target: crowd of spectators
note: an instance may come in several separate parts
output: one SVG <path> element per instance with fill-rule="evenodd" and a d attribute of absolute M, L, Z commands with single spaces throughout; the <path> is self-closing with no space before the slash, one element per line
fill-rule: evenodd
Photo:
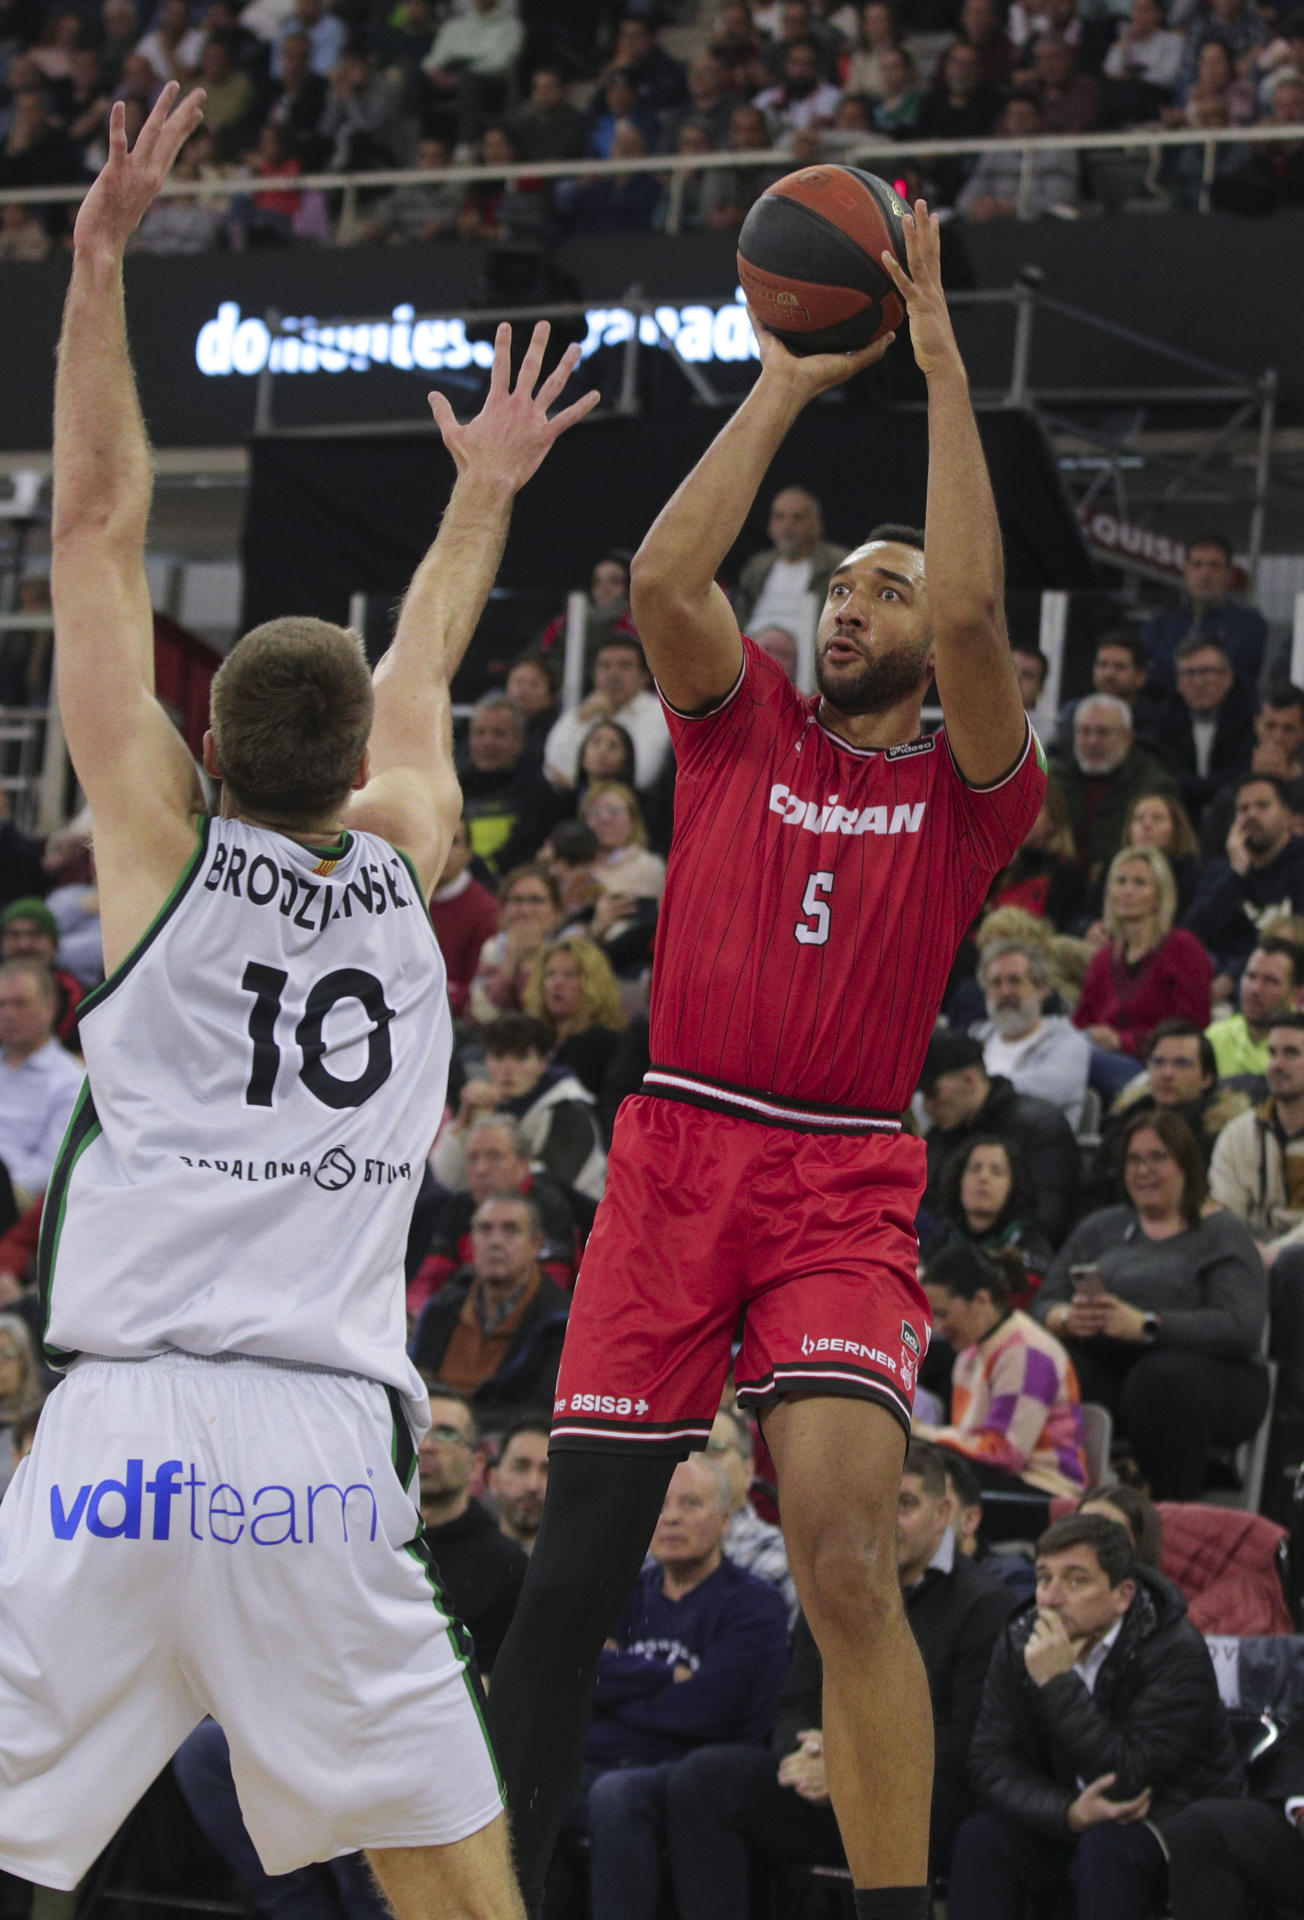
<path fill-rule="evenodd" d="M 1025 1898 L 1075 1890 L 1081 1911 L 1198 1920 L 1286 1891 L 1304 1913 L 1304 1769 L 1297 1730 L 1247 1783 L 1204 1634 L 1278 1634 L 1304 1663 L 1277 1565 L 1289 1480 L 1304 1447 L 1304 693 L 1277 677 L 1263 621 L 1231 591 L 1230 551 L 1213 534 L 1191 545 L 1181 606 L 1098 640 L 1089 691 L 1042 726 L 1053 751 L 1045 806 L 958 957 L 907 1124 L 926 1136 L 920 1272 L 935 1323 L 899 1498 L 897 1571 L 928 1674 L 937 1753 L 931 1868 L 959 1920 L 1016 1920 Z M 592 571 L 581 696 L 566 710 L 558 696 L 562 627 L 552 622 L 483 695 L 457 738 L 465 812 L 430 907 L 448 970 L 455 1043 L 449 1101 L 414 1212 L 405 1265 L 412 1355 L 430 1386 L 432 1425 L 418 1458 L 425 1547 L 488 1675 L 542 1518 L 550 1412 L 572 1287 L 603 1185 L 614 1114 L 647 1069 L 651 965 L 672 820 L 673 753 L 629 611 L 625 560 L 604 554 Z M 548 1920 L 608 1916 L 747 1920 L 756 1874 L 841 1859 L 824 1767 L 819 1661 L 788 1568 L 765 1443 L 726 1391 L 706 1450 L 676 1471 L 648 1561 L 604 1651 L 582 1782 L 568 1814 L 548 1893 Z M 84 821 L 43 849 L 0 823 L 0 1422 L 19 1458 L 45 1391 L 33 1256 L 48 1165 L 77 1088 L 77 1003 L 99 978 L 96 902 Z M 378 1913 L 356 1862 L 332 1862 L 283 1884 L 264 1875 L 244 1829 L 221 1730 L 206 1723 L 177 1756 L 177 1783 L 259 1913 L 303 1900 Z M 787 486 L 771 502 L 768 545 L 743 568 L 735 603 L 770 655 L 796 676 L 805 596 L 822 592 L 836 546 L 812 494 Z M 1275 1379 L 1263 1514 L 1206 1504 L 1245 1474 L 1245 1448 L 1266 1426 Z M 1016 656 L 1028 706 L 1041 702 L 1046 662 L 1025 646 Z"/>
<path fill-rule="evenodd" d="M 167 80 L 206 89 L 206 124 L 178 163 L 176 177 L 224 190 L 161 200 L 146 216 L 134 245 L 159 254 L 299 243 L 404 242 L 470 238 L 535 249 L 570 233 L 737 227 L 757 194 L 792 165 L 852 156 L 868 136 L 900 142 L 900 177 L 969 221 L 1073 214 L 1110 194 L 1071 151 L 1035 151 L 1025 166 L 1018 143 L 1046 134 L 1133 128 L 1245 129 L 1245 140 L 1219 146 L 1210 182 L 1201 148 L 1173 149 L 1147 183 L 1158 199 L 1257 214 L 1304 201 L 1304 17 L 1267 0 L 1173 0 L 1167 16 L 1161 0 L 952 0 L 864 0 L 730 0 L 698 22 L 697 51 L 682 62 L 661 46 L 656 14 L 640 7 L 621 18 L 605 0 L 392 0 L 160 0 L 155 10 L 133 0 L 7 0 L 0 23 L 0 188 L 71 185 L 89 178 L 105 158 L 109 106 L 124 101 L 130 137 Z M 438 178 L 454 162 L 496 167 L 587 158 L 630 161 L 671 154 L 728 160 L 682 176 L 635 170 L 560 180 L 507 174 L 469 184 Z M 8 204 L 0 213 L 0 259 L 39 260 L 68 237 L 66 208 Z M 413 183 L 341 200 L 295 184 L 305 173 L 414 169 Z M 993 137 L 1011 144 L 978 157 L 916 158 L 912 141 Z M 1253 128 L 1300 126 L 1300 140 L 1255 141 Z"/>

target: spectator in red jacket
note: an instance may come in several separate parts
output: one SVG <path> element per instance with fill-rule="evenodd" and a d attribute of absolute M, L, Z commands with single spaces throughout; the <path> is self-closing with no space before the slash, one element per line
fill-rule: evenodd
<path fill-rule="evenodd" d="M 1122 849 L 1111 862 L 1106 881 L 1104 918 L 1110 937 L 1089 964 L 1073 1019 L 1092 1044 L 1091 1084 L 1110 1097 L 1140 1072 L 1146 1040 L 1161 1021 L 1182 1017 L 1207 1027 L 1211 1018 L 1212 963 L 1197 938 L 1174 925 L 1177 889 L 1168 862 L 1153 847 L 1140 846 Z"/>
<path fill-rule="evenodd" d="M 449 853 L 430 903 L 431 919 L 447 968 L 449 1004 L 456 1019 L 466 1012 L 471 989 L 486 941 L 497 932 L 499 916 L 498 900 L 469 871 L 472 854 L 468 826 L 463 819 L 456 827 Z"/>

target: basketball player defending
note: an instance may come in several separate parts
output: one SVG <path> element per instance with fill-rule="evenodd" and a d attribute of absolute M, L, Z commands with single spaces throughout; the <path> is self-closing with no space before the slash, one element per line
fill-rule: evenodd
<path fill-rule="evenodd" d="M 55 410 L 53 576 L 60 705 L 75 767 L 93 807 L 108 980 L 82 1007 L 88 1078 L 49 1186 L 41 1258 L 48 1348 L 69 1368 L 0 1514 L 0 1864 L 30 1881 L 71 1888 L 190 1729 L 210 1712 L 226 1730 L 247 1825 L 270 1873 L 364 1847 L 400 1919 L 515 1920 L 522 1912 L 508 1857 L 501 1793 L 462 1652 L 449 1629 L 408 1489 L 425 1394 L 405 1356 L 401 1257 L 419 1174 L 442 1111 L 450 1043 L 444 970 L 425 906 L 458 820 L 448 685 L 478 620 L 501 555 L 513 496 L 595 394 L 548 420 L 573 358 L 535 390 L 547 331 L 537 330 L 511 390 L 508 328 L 500 331 L 485 409 L 465 428 L 432 396 L 436 419 L 460 472 L 437 540 L 416 574 L 374 689 L 356 636 L 317 620 L 278 620 L 244 638 L 216 676 L 205 766 L 224 779 L 221 818 L 204 817 L 191 757 L 153 696 L 152 623 L 143 559 L 150 495 L 149 455 L 126 350 L 122 251 L 202 109 L 167 86 L 128 155 L 120 104 L 111 112 L 109 160 L 80 208 L 58 363 Z"/>
<path fill-rule="evenodd" d="M 829 1783 L 864 1920 L 914 1920 L 925 1913 L 932 1746 L 929 1689 L 898 1595 L 894 1534 L 898 1487 L 918 1365 L 929 1337 L 913 1224 L 924 1181 L 924 1148 L 901 1130 L 958 941 L 1039 811 L 1045 778 L 1019 695 L 1003 618 L 1003 563 L 994 500 L 939 275 L 937 224 L 921 202 L 905 223 L 910 277 L 892 262 L 930 398 L 926 535 L 883 527 L 835 570 L 817 633 L 818 698 L 806 699 L 740 631 L 715 577 L 786 434 L 807 402 L 881 356 L 886 342 L 855 356 L 794 357 L 762 331 L 760 375 L 747 398 L 650 530 L 634 562 L 633 613 L 668 712 L 678 764 L 674 836 L 652 988 L 652 1068 L 617 1120 L 607 1184 L 572 1306 L 555 1407 L 549 1495 L 521 1606 L 496 1668 L 489 1710 L 528 1897 L 546 1866 L 556 1802 L 583 1746 L 582 1695 L 610 1621 L 638 1567 L 676 1457 L 705 1444 L 742 1312 L 737 1398 L 759 1412 L 776 1465 L 790 1565 L 825 1664 L 824 1744 Z M 947 722 L 943 734 L 921 736 L 921 702 L 934 673 Z"/>

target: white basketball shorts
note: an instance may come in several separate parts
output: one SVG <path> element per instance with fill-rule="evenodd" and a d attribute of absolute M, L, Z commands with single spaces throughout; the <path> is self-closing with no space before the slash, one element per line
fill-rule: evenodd
<path fill-rule="evenodd" d="M 225 1729 L 244 1818 L 265 1868 L 274 1874 L 358 1849 L 448 1844 L 481 1829 L 502 1810 L 502 1793 L 462 1651 L 419 1543 L 419 1517 L 406 1486 L 415 1452 L 397 1400 L 375 1381 L 249 1360 L 168 1355 L 142 1361 L 79 1360 L 44 1409 L 34 1447 L 0 1506 L 0 1866 L 39 1885 L 73 1887 L 192 1728 L 210 1713 Z"/>

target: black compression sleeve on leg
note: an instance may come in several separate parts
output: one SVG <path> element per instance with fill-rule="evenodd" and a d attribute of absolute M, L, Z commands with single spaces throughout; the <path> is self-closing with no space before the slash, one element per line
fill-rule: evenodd
<path fill-rule="evenodd" d="M 537 1900 L 556 1839 L 558 1826 L 582 1763 L 598 1656 L 643 1562 L 677 1459 L 662 1454 L 632 1458 L 624 1454 L 560 1450 L 551 1455 L 544 1513 L 516 1614 L 494 1666 L 488 1704 L 488 1725 L 506 1792 L 516 1860 L 528 1908 Z"/>

